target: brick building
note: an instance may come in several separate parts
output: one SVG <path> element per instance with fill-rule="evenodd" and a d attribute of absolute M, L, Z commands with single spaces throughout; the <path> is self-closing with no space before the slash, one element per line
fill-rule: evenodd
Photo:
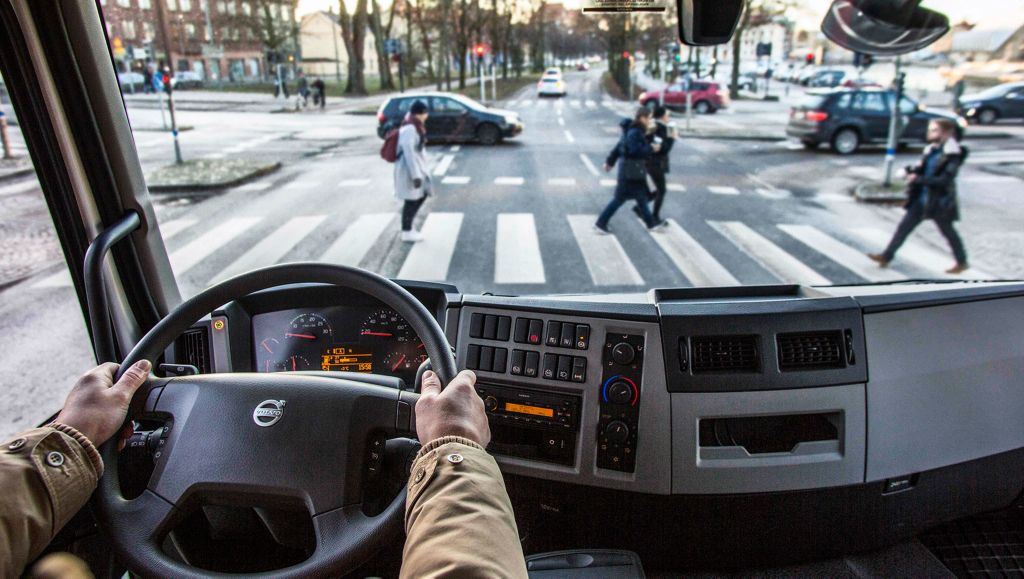
<path fill-rule="evenodd" d="M 275 48 L 285 61 L 296 57 L 294 2 L 282 0 L 101 0 L 111 50 L 119 71 L 141 71 L 147 66 L 171 63 L 175 71 L 192 71 L 205 81 L 238 81 L 257 80 L 269 75 L 267 51 Z"/>

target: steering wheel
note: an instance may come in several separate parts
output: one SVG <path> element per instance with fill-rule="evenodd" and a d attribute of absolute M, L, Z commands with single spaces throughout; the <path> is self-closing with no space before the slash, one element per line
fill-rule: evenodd
<path fill-rule="evenodd" d="M 208 576 L 207 572 L 166 555 L 160 545 L 165 533 L 188 512 L 189 501 L 207 492 L 228 499 L 302 502 L 311 514 L 316 546 L 310 558 L 293 566 L 244 577 L 277 577 L 340 576 L 354 569 L 401 531 L 405 493 L 400 493 L 378 516 L 367 516 L 362 511 L 363 469 L 372 436 L 409 434 L 415 431 L 411 412 L 418 395 L 391 388 L 349 380 L 285 373 L 234 373 L 149 379 L 134 396 L 128 419 L 142 411 L 164 415 L 174 421 L 145 491 L 130 501 L 121 494 L 116 436 L 100 448 L 106 468 L 96 494 L 98 520 L 110 536 L 117 554 L 134 570 L 146 576 L 175 577 Z M 118 376 L 140 359 L 156 360 L 172 342 L 199 319 L 228 302 L 260 290 L 295 283 L 325 283 L 354 289 L 376 298 L 399 313 L 421 338 L 434 370 L 445 385 L 457 374 L 454 357 L 441 327 L 427 309 L 406 290 L 379 275 L 351 267 L 314 263 L 295 263 L 255 270 L 215 285 L 179 305 L 144 336 L 122 362 Z"/>

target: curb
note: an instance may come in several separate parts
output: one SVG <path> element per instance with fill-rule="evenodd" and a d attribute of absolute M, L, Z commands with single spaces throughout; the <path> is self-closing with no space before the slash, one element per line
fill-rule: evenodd
<path fill-rule="evenodd" d="M 871 182 L 856 185 L 853 190 L 853 196 L 859 202 L 892 205 L 906 202 L 906 195 L 902 190 L 898 192 L 878 191 L 880 184 Z"/>
<path fill-rule="evenodd" d="M 34 173 L 34 166 L 30 163 L 27 167 L 9 172 L 0 174 L 0 183 L 15 180 L 24 176 L 29 175 Z"/>
<path fill-rule="evenodd" d="M 151 193 L 213 193 L 244 184 L 275 172 L 282 167 L 282 163 L 278 162 L 265 168 L 253 172 L 233 180 L 208 184 L 198 184 L 152 185 L 148 188 Z"/>
<path fill-rule="evenodd" d="M 171 128 L 166 129 L 155 127 L 132 127 L 132 131 L 145 132 L 150 132 L 171 133 Z M 194 127 L 189 125 L 185 125 L 177 127 L 179 132 L 183 132 L 190 131 L 194 129 Z"/>

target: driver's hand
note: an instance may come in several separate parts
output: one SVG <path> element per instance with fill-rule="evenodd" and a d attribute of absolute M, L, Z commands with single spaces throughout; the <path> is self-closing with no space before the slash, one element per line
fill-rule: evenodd
<path fill-rule="evenodd" d="M 421 388 L 421 395 L 416 407 L 416 429 L 419 440 L 424 445 L 443 436 L 459 436 L 477 443 L 484 447 L 488 445 L 491 436 L 483 402 L 474 387 L 476 377 L 473 372 L 464 369 L 444 390 L 437 374 L 431 371 L 424 372 Z"/>
<path fill-rule="evenodd" d="M 113 380 L 119 366 L 113 363 L 105 363 L 84 374 L 76 383 L 69 394 L 63 407 L 55 421 L 76 429 L 84 435 L 96 446 L 101 445 L 117 433 L 122 426 L 132 397 L 138 388 L 145 382 L 151 368 L 150 361 L 142 360 L 132 366 L 115 384 Z"/>

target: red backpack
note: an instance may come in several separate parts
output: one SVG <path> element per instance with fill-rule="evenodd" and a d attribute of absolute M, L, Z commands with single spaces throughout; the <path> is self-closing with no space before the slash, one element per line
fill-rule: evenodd
<path fill-rule="evenodd" d="M 400 129 L 401 127 L 389 129 L 385 136 L 384 142 L 380 150 L 380 154 L 381 158 L 390 163 L 395 163 L 398 158 L 398 140 Z"/>

